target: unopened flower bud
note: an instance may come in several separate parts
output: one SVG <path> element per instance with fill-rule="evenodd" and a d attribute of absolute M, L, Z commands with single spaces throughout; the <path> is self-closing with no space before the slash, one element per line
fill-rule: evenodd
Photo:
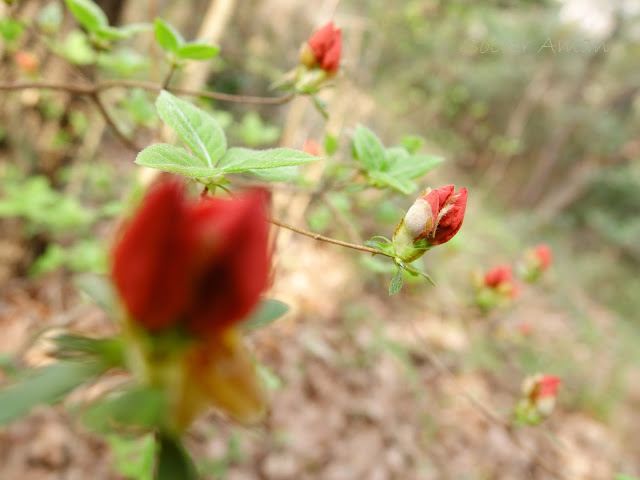
<path fill-rule="evenodd" d="M 33 75 L 37 73 L 39 66 L 39 61 L 37 57 L 33 53 L 25 51 L 17 51 L 13 57 L 14 61 L 26 74 Z"/>
<path fill-rule="evenodd" d="M 307 139 L 304 144 L 302 149 L 304 152 L 314 156 L 319 156 L 320 154 L 320 146 L 315 140 L 311 139 Z"/>
<path fill-rule="evenodd" d="M 333 22 L 330 22 L 314 32 L 306 44 L 302 46 L 300 57 L 300 62 L 308 68 L 312 68 L 316 66 L 329 73 L 334 74 L 338 71 L 340 61 L 342 46 L 342 37 L 341 30 L 334 28 Z"/>
<path fill-rule="evenodd" d="M 454 193 L 454 185 L 450 185 L 434 190 L 426 189 L 410 208 L 394 232 L 393 242 L 397 256 L 404 261 L 411 262 L 422 256 L 426 251 L 434 246 L 448 242 L 459 230 L 463 222 L 468 193 L 465 187 Z"/>
<path fill-rule="evenodd" d="M 485 274 L 484 281 L 485 285 L 489 287 L 496 287 L 502 284 L 511 282 L 512 276 L 512 270 L 510 266 L 506 264 L 501 264 L 491 269 Z"/>
<path fill-rule="evenodd" d="M 544 272 L 549 269 L 553 261 L 553 255 L 550 247 L 546 244 L 540 244 L 535 247 L 530 249 L 525 252 L 524 257 L 523 277 L 530 282 L 535 282 L 539 280 Z"/>
<path fill-rule="evenodd" d="M 539 423 L 545 418 L 551 415 L 555 406 L 558 390 L 561 384 L 561 379 L 555 375 L 537 374 L 524 379 L 521 387 L 522 397 L 515 410 L 517 420 L 521 423 L 535 425 Z"/>

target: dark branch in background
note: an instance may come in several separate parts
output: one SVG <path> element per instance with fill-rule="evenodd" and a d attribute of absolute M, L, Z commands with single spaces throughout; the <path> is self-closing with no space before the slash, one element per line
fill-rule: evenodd
<path fill-rule="evenodd" d="M 134 141 L 125 135 L 119 128 L 108 112 L 104 104 L 98 96 L 101 91 L 114 88 L 138 88 L 150 91 L 159 91 L 163 89 L 161 85 L 149 82 L 124 80 L 110 80 L 91 84 L 81 85 L 41 81 L 37 82 L 18 82 L 12 83 L 0 82 L 0 91 L 6 91 L 26 89 L 42 89 L 59 90 L 77 94 L 89 96 L 117 138 L 128 148 L 137 152 L 141 150 Z M 280 105 L 289 101 L 295 96 L 291 93 L 282 97 L 260 97 L 228 94 L 216 92 L 167 87 L 166 90 L 177 94 L 215 99 L 220 101 L 268 105 Z M 168 75 L 165 84 L 171 79 Z"/>
<path fill-rule="evenodd" d="M 138 152 L 142 149 L 134 143 L 135 142 L 125 135 L 119 128 L 108 112 L 105 106 L 101 100 L 98 93 L 94 92 L 95 93 L 89 94 L 89 96 L 96 106 L 103 117 L 105 121 L 109 126 L 118 139 L 128 148 L 134 151 Z"/>
<path fill-rule="evenodd" d="M 159 84 L 150 82 L 130 80 L 109 80 L 93 84 L 81 85 L 72 85 L 68 84 L 42 81 L 36 82 L 18 82 L 12 83 L 0 82 L 0 90 L 15 90 L 33 88 L 40 89 L 38 88 L 67 91 L 73 93 L 88 95 L 108 89 L 117 88 L 138 88 L 150 91 L 159 91 L 164 88 Z M 173 87 L 168 87 L 167 91 L 177 94 L 207 98 L 228 102 L 253 104 L 272 105 L 280 105 L 289 102 L 295 95 L 291 93 L 281 97 L 267 97 L 240 95 L 229 94 L 202 90 L 195 90 Z"/>

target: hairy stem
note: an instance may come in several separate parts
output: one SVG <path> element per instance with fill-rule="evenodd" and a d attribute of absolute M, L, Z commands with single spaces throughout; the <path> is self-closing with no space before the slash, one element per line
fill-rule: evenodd
<path fill-rule="evenodd" d="M 393 258 L 393 256 L 376 249 L 362 245 L 350 243 L 328 237 L 290 225 L 275 219 L 268 219 L 269 222 L 280 227 L 285 228 L 300 234 L 307 236 L 316 240 L 322 241 L 345 247 L 370 253 L 382 255 Z"/>

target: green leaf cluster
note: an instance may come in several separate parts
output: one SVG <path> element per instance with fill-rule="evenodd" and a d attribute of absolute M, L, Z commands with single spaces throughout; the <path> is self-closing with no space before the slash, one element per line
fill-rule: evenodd
<path fill-rule="evenodd" d="M 418 145 L 416 138 L 408 139 L 402 143 L 406 145 L 386 148 L 372 131 L 366 127 L 358 125 L 355 130 L 353 141 L 353 156 L 360 162 L 362 172 L 370 185 L 377 188 L 391 188 L 405 194 L 415 191 L 418 187 L 412 180 L 425 174 L 444 161 L 441 157 L 413 153 Z"/>
<path fill-rule="evenodd" d="M 186 42 L 180 33 L 173 26 L 158 17 L 154 23 L 154 32 L 156 40 L 161 48 L 169 55 L 170 62 L 176 66 L 182 60 L 206 60 L 215 57 L 219 52 L 219 47 L 196 41 L 194 42 Z"/>
<path fill-rule="evenodd" d="M 91 0 L 65 0 L 65 4 L 80 25 L 86 29 L 92 44 L 100 50 L 106 50 L 110 49 L 112 42 L 125 39 L 141 32 L 148 31 L 150 26 L 146 24 L 132 24 L 119 27 L 110 26 L 106 15 L 99 5 Z"/>
<path fill-rule="evenodd" d="M 32 233 L 47 232 L 60 233 L 73 229 L 86 228 L 98 218 L 99 214 L 84 207 L 77 199 L 63 194 L 52 188 L 48 179 L 43 176 L 33 176 L 24 180 L 16 171 L 7 173 L 3 182 L 3 195 L 0 199 L 0 217 L 20 217 L 26 220 Z"/>
<path fill-rule="evenodd" d="M 285 148 L 278 148 L 263 150 L 256 150 L 245 148 L 227 148 L 227 141 L 223 129 L 212 116 L 188 102 L 180 99 L 166 91 L 162 91 L 155 102 L 158 112 L 163 121 L 173 129 L 190 150 L 162 143 L 151 145 L 140 152 L 135 161 L 138 165 L 145 166 L 198 179 L 208 179 L 209 184 L 218 185 L 225 182 L 225 175 L 231 173 L 253 173 L 257 171 L 269 170 L 277 175 L 282 167 L 288 167 L 318 161 L 317 157 L 296 150 Z"/>

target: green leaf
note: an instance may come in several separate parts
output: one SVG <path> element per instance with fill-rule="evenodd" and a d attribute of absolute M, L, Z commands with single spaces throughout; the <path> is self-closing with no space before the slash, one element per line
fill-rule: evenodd
<path fill-rule="evenodd" d="M 256 150 L 235 147 L 237 148 L 230 148 L 222 158 L 218 166 L 225 172 L 243 172 L 248 170 L 273 168 L 287 166 L 291 166 L 309 163 L 319 160 L 321 158 L 300 151 L 286 148 L 280 148 L 261 150 Z"/>
<path fill-rule="evenodd" d="M 114 468 L 116 472 L 128 479 L 145 480 L 152 480 L 153 470 L 156 453 L 156 444 L 154 434 L 148 434 L 141 437 L 120 436 L 111 434 L 106 436 L 111 452 L 114 457 Z"/>
<path fill-rule="evenodd" d="M 135 427 L 145 429 L 150 429 L 160 426 L 163 422 L 166 411 L 165 393 L 160 389 L 149 387 L 135 387 L 135 388 L 114 394 L 108 394 L 95 402 L 83 415 L 83 420 L 88 427 L 98 432 L 110 433 L 114 428 L 127 427 Z"/>
<path fill-rule="evenodd" d="M 41 404 L 52 404 L 61 400 L 65 394 L 91 378 L 103 373 L 107 368 L 104 364 L 97 362 L 83 362 L 63 361 L 33 370 L 26 377 L 19 380 L 14 384 L 0 391 L 0 425 L 6 424 L 26 414 L 34 407 Z"/>
<path fill-rule="evenodd" d="M 418 275 L 423 277 L 427 279 L 433 286 L 437 286 L 433 280 L 428 274 L 420 270 L 414 266 L 407 263 L 397 258 L 395 258 L 396 263 L 408 272 L 414 275 Z"/>
<path fill-rule="evenodd" d="M 271 323 L 286 313 L 289 309 L 288 305 L 275 299 L 268 299 L 261 302 L 257 309 L 253 312 L 249 318 L 242 322 L 242 327 L 244 331 L 247 331 L 264 327 Z"/>
<path fill-rule="evenodd" d="M 326 103 L 317 95 L 312 93 L 311 97 L 314 105 L 316 109 L 321 115 L 326 121 L 329 117 L 329 116 Z"/>
<path fill-rule="evenodd" d="M 0 18 L 0 35 L 7 43 L 12 42 L 18 39 L 18 38 L 24 30 L 24 26 L 19 22 L 9 17 Z"/>
<path fill-rule="evenodd" d="M 292 182 L 298 178 L 299 172 L 297 166 L 287 166 L 283 167 L 279 167 L 267 169 L 249 170 L 245 172 L 256 176 L 264 180 L 274 182 Z"/>
<path fill-rule="evenodd" d="M 203 165 L 200 159 L 188 153 L 185 149 L 167 144 L 155 144 L 146 148 L 139 153 L 135 161 L 136 164 L 193 178 L 213 177 L 223 172 L 221 170 Z"/>
<path fill-rule="evenodd" d="M 274 391 L 281 390 L 284 384 L 283 380 L 268 367 L 266 365 L 256 364 L 257 372 L 260 378 L 270 391 Z"/>
<path fill-rule="evenodd" d="M 202 110 L 190 103 L 180 99 L 168 92 L 162 90 L 156 102 L 156 107 L 162 120 L 170 126 L 192 151 L 195 155 L 203 161 L 206 166 L 212 169 L 216 166 L 216 162 L 222 157 L 227 149 L 226 137 L 223 130 L 214 118 Z"/>
<path fill-rule="evenodd" d="M 156 40 L 162 49 L 167 52 L 176 53 L 182 44 L 183 46 L 184 40 L 180 33 L 171 25 L 159 18 L 156 18 L 154 24 L 154 31 Z"/>
<path fill-rule="evenodd" d="M 105 26 L 97 29 L 94 33 L 98 38 L 109 41 L 114 40 L 120 40 L 128 38 L 136 34 L 150 30 L 151 26 L 148 24 L 140 23 L 138 24 L 132 24 L 120 27 Z"/>
<path fill-rule="evenodd" d="M 390 283 L 389 288 L 389 295 L 393 295 L 397 293 L 401 290 L 403 282 L 402 267 L 398 266 L 397 270 Z"/>
<path fill-rule="evenodd" d="M 619 473 L 618 473 L 614 475 L 614 480 L 640 480 L 638 477 L 630 476 L 625 474 Z"/>
<path fill-rule="evenodd" d="M 403 147 L 412 155 L 416 153 L 422 147 L 424 143 L 424 139 L 422 137 L 415 135 L 408 135 L 401 138 L 400 142 Z"/>
<path fill-rule="evenodd" d="M 269 125 L 263 122 L 261 118 L 255 111 L 252 111 L 244 115 L 239 129 L 239 133 L 243 143 L 250 147 L 256 147 L 273 142 L 279 138 L 281 133 L 279 128 L 274 126 Z"/>
<path fill-rule="evenodd" d="M 157 466 L 155 480 L 197 480 L 197 472 L 195 466 L 188 453 L 178 439 L 172 438 L 162 434 L 159 439 L 159 457 L 157 462 Z"/>
<path fill-rule="evenodd" d="M 376 135 L 369 129 L 361 125 L 357 125 L 354 134 L 353 144 L 356 158 L 363 163 L 367 170 L 383 170 L 386 164 L 386 157 L 384 147 Z"/>
<path fill-rule="evenodd" d="M 188 44 L 181 45 L 176 52 L 179 58 L 183 59 L 202 60 L 210 59 L 218 55 L 220 48 L 215 46 L 197 43 L 186 43 Z"/>
<path fill-rule="evenodd" d="M 91 0 L 64 0 L 67 6 L 80 25 L 81 25 L 90 32 L 97 31 L 100 27 L 104 27 L 108 26 L 108 19 L 106 15 L 98 5 Z"/>
<path fill-rule="evenodd" d="M 440 157 L 425 155 L 418 155 L 408 156 L 396 159 L 392 162 L 386 172 L 397 178 L 404 179 L 412 179 L 420 177 L 434 168 L 443 163 L 444 159 Z"/>
<path fill-rule="evenodd" d="M 327 154 L 328 155 L 332 155 L 337 151 L 339 147 L 338 138 L 335 136 L 328 134 L 327 134 L 325 138 L 324 145 L 324 149 Z"/>
<path fill-rule="evenodd" d="M 55 336 L 54 341 L 59 350 L 56 354 L 57 358 L 88 357 L 93 357 L 99 359 L 102 364 L 111 368 L 124 367 L 126 363 L 124 345 L 121 339 L 117 337 L 97 339 L 74 335 L 65 335 Z"/>
<path fill-rule="evenodd" d="M 103 275 L 87 273 L 75 275 L 73 279 L 75 286 L 88 296 L 99 306 L 106 312 L 110 313 L 114 312 L 117 301 L 117 296 L 113 285 L 107 276 Z"/>
<path fill-rule="evenodd" d="M 56 52 L 63 56 L 72 63 L 79 65 L 88 65 L 94 63 L 96 60 L 96 53 L 91 44 L 87 35 L 82 31 L 78 29 L 73 29 L 67 36 L 62 44 L 55 46 Z"/>
<path fill-rule="evenodd" d="M 380 171 L 369 171 L 367 174 L 369 181 L 374 187 L 381 188 L 390 187 L 404 194 L 409 194 L 417 189 L 417 185 L 410 180 L 397 178 L 388 173 Z"/>

